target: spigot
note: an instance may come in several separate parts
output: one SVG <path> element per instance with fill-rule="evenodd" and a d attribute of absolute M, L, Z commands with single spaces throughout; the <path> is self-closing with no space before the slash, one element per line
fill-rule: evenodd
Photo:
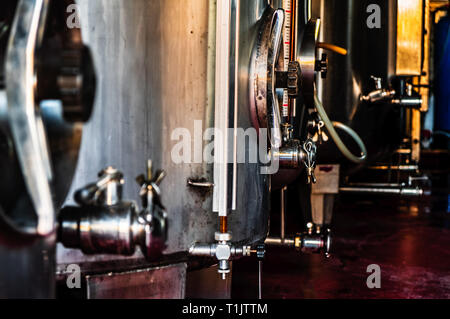
<path fill-rule="evenodd" d="M 287 247 L 295 249 L 299 252 L 304 253 L 313 253 L 318 254 L 323 253 L 326 257 L 330 257 L 331 241 L 331 232 L 329 228 L 323 229 L 319 227 L 315 226 L 311 223 L 307 223 L 307 230 L 294 236 L 290 238 L 277 238 L 269 237 L 265 239 L 265 244 L 269 246 L 283 247 Z"/>
<path fill-rule="evenodd" d="M 115 168 L 110 166 L 99 172 L 98 176 L 99 178 L 96 183 L 90 184 L 75 192 L 74 199 L 79 205 L 93 205 L 112 206 L 116 205 L 122 201 L 122 190 L 124 182 L 123 174 Z"/>
<path fill-rule="evenodd" d="M 147 259 L 152 260 L 159 257 L 164 249 L 167 240 L 168 220 L 164 207 L 161 202 L 159 184 L 164 176 L 164 172 L 160 171 L 153 176 L 150 161 L 146 179 L 143 174 L 137 178 L 141 187 L 140 193 L 144 209 L 140 210 L 133 201 L 122 201 L 123 174 L 112 167 L 108 167 L 99 174 L 100 178 L 97 183 L 91 184 L 76 192 L 75 198 L 79 206 L 67 206 L 62 209 L 59 218 L 58 240 L 63 243 L 65 247 L 81 249 L 85 254 L 108 254 L 131 255 L 135 252 L 135 247 L 139 246 L 143 254 Z"/>
<path fill-rule="evenodd" d="M 373 76 L 369 77 L 374 81 L 375 85 L 375 88 L 378 90 L 382 89 L 382 78 L 377 77 Z"/>
<path fill-rule="evenodd" d="M 296 249 L 304 253 L 323 253 L 326 257 L 330 257 L 331 241 L 331 231 L 328 227 L 324 230 L 310 222 L 306 225 L 308 229 L 304 233 L 296 235 L 294 239 L 294 245 Z"/>
<path fill-rule="evenodd" d="M 371 76 L 371 78 L 374 82 L 375 86 L 375 90 L 366 95 L 362 95 L 360 96 L 360 100 L 365 102 L 374 103 L 378 102 L 392 99 L 396 94 L 396 91 L 392 89 L 384 89 L 382 86 L 382 79 L 374 76 Z"/>

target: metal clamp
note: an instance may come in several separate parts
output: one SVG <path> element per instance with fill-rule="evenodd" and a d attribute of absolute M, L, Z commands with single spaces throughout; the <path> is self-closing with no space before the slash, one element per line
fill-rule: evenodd
<path fill-rule="evenodd" d="M 318 182 L 317 181 L 315 175 L 316 160 L 317 148 L 316 144 L 310 139 L 306 140 L 303 145 L 303 150 L 306 154 L 306 157 L 304 161 L 305 166 L 307 170 L 307 183 L 309 184 Z"/>

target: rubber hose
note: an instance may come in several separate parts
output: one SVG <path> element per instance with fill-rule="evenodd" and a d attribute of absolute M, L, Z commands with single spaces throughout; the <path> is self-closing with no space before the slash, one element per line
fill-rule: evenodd
<path fill-rule="evenodd" d="M 322 104 L 319 100 L 315 94 L 314 99 L 316 108 L 319 114 L 331 136 L 336 145 L 343 155 L 349 160 L 357 164 L 363 163 L 367 158 L 367 150 L 365 144 L 359 136 L 354 130 L 347 126 L 341 123 L 337 122 L 331 122 Z M 361 151 L 361 157 L 354 156 L 347 147 L 342 141 L 339 135 L 335 129 L 335 127 L 340 129 L 344 131 L 352 137 L 355 141 L 359 147 Z"/>

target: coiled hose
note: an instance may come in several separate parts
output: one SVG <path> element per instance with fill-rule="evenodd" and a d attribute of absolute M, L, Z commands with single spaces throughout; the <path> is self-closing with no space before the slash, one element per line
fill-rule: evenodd
<path fill-rule="evenodd" d="M 367 150 L 365 144 L 359 136 L 354 130 L 340 122 L 331 122 L 322 104 L 319 100 L 315 94 L 314 99 L 316 108 L 319 114 L 336 145 L 343 155 L 349 160 L 357 164 L 363 163 L 367 158 Z M 361 151 L 361 157 L 354 156 L 347 147 L 342 141 L 335 128 L 341 129 L 342 130 L 352 137 L 359 147 Z"/>

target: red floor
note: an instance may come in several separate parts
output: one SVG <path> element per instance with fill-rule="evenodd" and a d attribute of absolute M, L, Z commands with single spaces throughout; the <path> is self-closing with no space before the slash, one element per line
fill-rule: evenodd
<path fill-rule="evenodd" d="M 284 249 L 269 249 L 263 267 L 263 298 L 450 298 L 450 214 L 446 213 L 447 206 L 442 201 L 446 199 L 445 194 L 440 200 L 431 202 L 423 199 L 409 202 L 394 199 L 372 198 L 364 203 L 360 198 L 348 199 L 337 205 L 334 220 L 333 254 L 329 259 L 316 255 L 304 255 Z M 234 263 L 232 298 L 257 298 L 257 263 L 255 259 L 242 259 Z M 378 264 L 381 268 L 381 289 L 368 289 L 366 282 L 368 276 L 367 265 Z"/>

